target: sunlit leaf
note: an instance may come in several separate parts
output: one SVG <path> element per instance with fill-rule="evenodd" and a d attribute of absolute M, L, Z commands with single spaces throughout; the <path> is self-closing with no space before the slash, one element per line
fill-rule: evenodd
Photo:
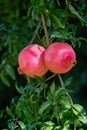
<path fill-rule="evenodd" d="M 14 123 L 13 119 L 12 121 L 11 119 L 8 123 L 8 127 L 10 130 L 13 129 Z"/>
<path fill-rule="evenodd" d="M 21 128 L 21 129 L 25 129 L 25 125 L 22 121 L 18 121 L 18 123 Z"/>
<path fill-rule="evenodd" d="M 42 114 L 51 104 L 51 102 L 47 101 L 43 103 L 40 108 L 38 112 L 40 114 Z"/>
<path fill-rule="evenodd" d="M 82 123 L 87 124 L 87 117 L 85 109 L 80 105 L 78 104 L 74 104 L 72 107 L 73 112 L 78 118 Z"/>
<path fill-rule="evenodd" d="M 53 22 L 55 22 L 58 27 L 64 29 L 64 25 L 62 24 L 57 16 L 53 14 L 50 14 Z"/>
<path fill-rule="evenodd" d="M 54 123 L 50 121 L 48 121 L 44 123 L 44 126 L 39 130 L 53 130 L 53 127 Z"/>
<path fill-rule="evenodd" d="M 79 113 L 83 115 L 86 115 L 86 111 L 85 110 L 82 106 L 78 104 L 75 104 L 71 107 L 78 112 L 76 113 L 79 114 Z"/>

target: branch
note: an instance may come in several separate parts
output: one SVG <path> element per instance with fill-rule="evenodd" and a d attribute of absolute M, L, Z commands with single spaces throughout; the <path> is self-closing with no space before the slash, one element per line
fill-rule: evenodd
<path fill-rule="evenodd" d="M 37 130 L 37 127 L 35 127 L 35 130 Z"/>
<path fill-rule="evenodd" d="M 61 85 L 62 88 L 66 88 L 65 87 L 64 83 L 60 74 L 58 74 L 58 75 Z M 73 106 L 73 101 L 71 97 L 68 92 L 66 92 L 66 96 L 69 98 L 71 106 L 72 104 Z M 76 130 L 76 125 L 74 125 L 74 130 Z"/>
<path fill-rule="evenodd" d="M 43 81 L 46 82 L 53 78 L 53 76 L 54 78 L 56 74 L 54 74 L 52 75 L 45 80 Z M 40 86 L 41 83 L 38 83 L 35 87 L 35 88 L 39 86 Z"/>
<path fill-rule="evenodd" d="M 34 41 L 38 33 L 40 26 L 40 21 L 39 23 L 35 31 L 34 30 L 34 35 L 30 41 L 29 44 L 32 44 Z"/>
<path fill-rule="evenodd" d="M 76 130 L 76 125 L 74 125 L 74 130 Z"/>
<path fill-rule="evenodd" d="M 49 38 L 47 29 L 44 16 L 42 12 L 41 14 L 41 18 L 44 30 L 44 31 L 46 38 L 46 45 L 48 48 L 49 44 Z"/>
<path fill-rule="evenodd" d="M 60 74 L 58 74 L 58 75 L 61 85 L 62 88 L 66 88 L 65 87 L 64 83 Z M 66 94 L 70 101 L 71 105 L 73 105 L 73 101 L 70 95 L 68 94 L 70 93 L 66 93 Z"/>

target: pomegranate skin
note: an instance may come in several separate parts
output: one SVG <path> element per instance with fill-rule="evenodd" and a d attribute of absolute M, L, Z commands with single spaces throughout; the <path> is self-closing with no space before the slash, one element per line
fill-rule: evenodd
<path fill-rule="evenodd" d="M 48 70 L 46 66 L 45 67 L 44 58 L 44 53 L 46 49 L 43 47 L 37 44 L 31 44 L 33 45 L 29 45 L 22 50 L 21 51 L 18 56 L 18 61 L 19 65 L 18 70 L 19 74 L 24 74 L 30 77 L 39 76 L 43 76 L 47 71 Z"/>
<path fill-rule="evenodd" d="M 47 49 L 44 54 L 44 60 L 47 67 L 51 72 L 58 74 L 62 74 L 67 72 L 71 70 L 72 68 L 76 63 L 76 56 L 75 52 L 71 46 L 67 43 L 61 42 L 54 42 L 56 43 L 52 43 Z"/>

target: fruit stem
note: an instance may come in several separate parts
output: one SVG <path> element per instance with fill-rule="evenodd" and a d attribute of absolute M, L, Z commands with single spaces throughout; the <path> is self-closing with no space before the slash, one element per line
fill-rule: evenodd
<path fill-rule="evenodd" d="M 64 83 L 60 74 L 58 74 L 59 79 L 61 84 L 61 87 L 65 89 L 65 87 Z M 69 98 L 71 106 L 74 104 L 72 99 L 69 93 L 67 92 L 66 91 L 66 96 Z M 74 125 L 74 130 L 76 130 L 76 125 Z"/>
<path fill-rule="evenodd" d="M 54 78 L 56 74 L 54 74 L 52 75 L 45 80 L 43 81 L 46 82 L 53 78 L 53 76 Z M 41 83 L 38 83 L 35 87 L 35 88 L 39 86 L 40 86 Z"/>
<path fill-rule="evenodd" d="M 58 74 L 59 79 L 61 84 L 61 87 L 65 89 L 65 87 L 64 83 L 60 74 Z M 70 104 L 73 105 L 73 101 L 71 97 L 68 92 L 66 94 L 70 101 Z"/>
<path fill-rule="evenodd" d="M 41 13 L 41 18 L 44 30 L 44 31 L 46 38 L 46 47 L 50 46 L 49 45 L 49 37 L 46 24 L 45 20 L 44 15 L 45 14 Z"/>

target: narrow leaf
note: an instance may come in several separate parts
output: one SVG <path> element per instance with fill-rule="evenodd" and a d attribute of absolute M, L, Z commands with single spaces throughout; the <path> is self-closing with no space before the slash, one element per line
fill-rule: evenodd
<path fill-rule="evenodd" d="M 6 74 L 4 70 L 2 70 L 0 74 L 0 77 L 2 81 L 6 86 L 10 87 L 10 83 Z"/>
<path fill-rule="evenodd" d="M 83 116 L 82 116 L 78 118 L 80 119 L 79 120 L 83 123 L 87 125 L 87 117 Z"/>
<path fill-rule="evenodd" d="M 56 16 L 64 17 L 68 17 L 70 15 L 68 11 L 66 10 L 58 9 L 54 9 L 53 12 Z"/>
<path fill-rule="evenodd" d="M 69 9 L 73 15 L 75 15 L 81 22 L 83 26 L 85 21 L 74 8 L 71 4 L 69 7 Z"/>
<path fill-rule="evenodd" d="M 8 107 L 6 107 L 6 110 L 9 116 L 11 116 L 14 120 L 15 116 L 14 115 Z"/>
<path fill-rule="evenodd" d="M 53 96 L 58 97 L 59 97 L 63 95 L 67 92 L 67 89 L 61 88 L 57 88 L 59 89 L 55 91 L 55 95 Z"/>
<path fill-rule="evenodd" d="M 78 104 L 74 104 L 72 107 L 73 112 L 78 118 L 82 123 L 87 124 L 87 117 L 86 112 L 82 106 Z"/>
<path fill-rule="evenodd" d="M 57 16 L 51 13 L 52 20 L 56 23 L 58 27 L 64 29 L 64 27 L 60 21 Z"/>
<path fill-rule="evenodd" d="M 22 130 L 23 129 L 25 128 L 25 124 L 21 121 L 18 121 L 18 123 Z"/>
<path fill-rule="evenodd" d="M 51 94 L 54 95 L 55 91 L 55 83 L 53 82 L 50 87 L 51 91 Z"/>
<path fill-rule="evenodd" d="M 23 89 L 20 89 L 17 84 L 16 82 L 15 87 L 16 85 L 16 89 L 20 94 L 24 94 L 24 93 Z"/>
<path fill-rule="evenodd" d="M 74 104 L 72 107 L 78 112 L 82 114 L 82 115 L 86 115 L 86 111 L 85 110 L 82 106 L 78 104 Z"/>
<path fill-rule="evenodd" d="M 28 108 L 24 107 L 23 108 L 23 114 L 26 121 L 29 122 L 33 120 L 32 114 L 30 112 Z"/>
<path fill-rule="evenodd" d="M 14 80 L 16 79 L 14 70 L 10 65 L 6 65 L 5 68 L 6 71 L 10 77 Z"/>
<path fill-rule="evenodd" d="M 40 114 L 42 114 L 51 104 L 51 102 L 48 101 L 44 102 L 41 106 L 41 107 L 38 112 Z"/>

